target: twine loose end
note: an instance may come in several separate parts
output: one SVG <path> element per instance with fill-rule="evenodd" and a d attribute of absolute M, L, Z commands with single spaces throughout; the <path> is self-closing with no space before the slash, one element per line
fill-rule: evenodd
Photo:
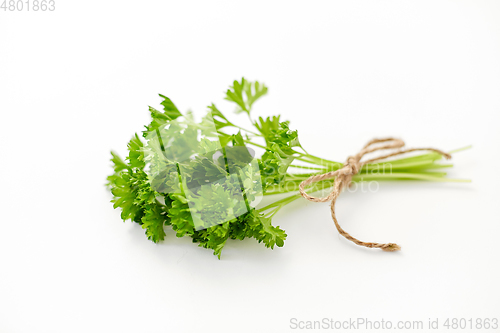
<path fill-rule="evenodd" d="M 387 246 L 382 247 L 382 250 L 388 252 L 400 251 L 401 249 L 402 248 L 398 245 L 394 243 L 388 243 Z"/>

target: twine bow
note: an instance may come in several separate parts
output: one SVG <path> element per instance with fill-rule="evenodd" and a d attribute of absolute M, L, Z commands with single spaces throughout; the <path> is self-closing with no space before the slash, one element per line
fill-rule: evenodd
<path fill-rule="evenodd" d="M 300 184 L 299 188 L 301 195 L 309 201 L 318 202 L 324 202 L 331 201 L 330 205 L 332 218 L 339 233 L 346 238 L 358 245 L 370 248 L 379 248 L 385 251 L 397 251 L 402 248 L 394 243 L 383 243 L 365 242 L 358 240 L 342 229 L 338 223 L 335 213 L 335 203 L 342 190 L 350 184 L 353 176 L 357 174 L 365 164 L 376 162 L 394 156 L 404 154 L 415 151 L 433 151 L 442 155 L 447 159 L 451 159 L 451 155 L 440 150 L 432 148 L 415 148 L 403 150 L 401 149 L 405 144 L 402 140 L 393 138 L 385 138 L 383 139 L 374 139 L 368 142 L 362 150 L 358 154 L 349 157 L 343 167 L 340 169 L 323 174 L 312 176 Z M 327 196 L 320 198 L 312 196 L 306 193 L 304 188 L 312 183 L 336 177 L 335 178 L 332 192 Z M 362 162 L 361 161 L 364 155 L 380 150 L 386 149 L 400 149 L 394 152 Z M 386 143 L 382 145 L 375 145 L 378 143 Z"/>

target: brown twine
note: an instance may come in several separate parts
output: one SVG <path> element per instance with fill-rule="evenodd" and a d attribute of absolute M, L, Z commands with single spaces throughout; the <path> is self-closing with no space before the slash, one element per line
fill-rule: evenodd
<path fill-rule="evenodd" d="M 415 148 L 403 150 L 401 149 L 405 144 L 402 140 L 393 138 L 385 138 L 383 139 L 374 139 L 369 142 L 365 146 L 358 154 L 349 157 L 343 167 L 340 169 L 323 174 L 312 176 L 300 184 L 299 188 L 301 195 L 309 201 L 318 202 L 324 202 L 331 201 L 330 205 L 332 218 L 339 233 L 347 239 L 358 245 L 370 248 L 379 248 L 385 251 L 397 251 L 402 248 L 394 243 L 382 243 L 364 242 L 355 238 L 341 228 L 336 218 L 335 211 L 335 203 L 342 190 L 350 184 L 353 176 L 359 172 L 363 165 L 385 159 L 394 156 L 404 154 L 415 151 L 433 151 L 442 155 L 447 159 L 451 159 L 451 155 L 440 150 L 432 148 Z M 328 196 L 320 198 L 314 197 L 308 194 L 304 190 L 305 187 L 312 183 L 336 177 L 335 178 L 332 192 Z M 394 152 L 362 162 L 360 161 L 364 155 L 380 150 L 386 149 L 400 149 Z M 386 143 L 382 145 L 373 146 L 378 143 Z"/>

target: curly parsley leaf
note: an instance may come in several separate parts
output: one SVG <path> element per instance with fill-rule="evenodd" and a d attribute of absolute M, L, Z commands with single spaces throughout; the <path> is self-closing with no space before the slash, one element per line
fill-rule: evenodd
<path fill-rule="evenodd" d="M 166 223 L 166 218 L 163 211 L 159 205 L 150 203 L 145 205 L 145 213 L 141 220 L 142 222 L 142 228 L 146 230 L 146 234 L 149 239 L 156 243 L 160 241 L 164 240 L 165 236 L 164 226 Z"/>

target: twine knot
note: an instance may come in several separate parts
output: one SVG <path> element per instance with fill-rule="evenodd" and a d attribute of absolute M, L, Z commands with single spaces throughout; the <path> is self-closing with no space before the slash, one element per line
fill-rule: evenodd
<path fill-rule="evenodd" d="M 358 173 L 360 170 L 362 166 L 360 162 L 360 159 L 355 157 L 356 156 L 349 156 L 344 166 L 346 168 L 350 169 L 350 173 L 352 176 Z"/>
<path fill-rule="evenodd" d="M 388 252 L 398 251 L 402 248 L 394 243 L 380 243 L 364 242 L 355 238 L 341 228 L 336 218 L 335 211 L 335 203 L 342 190 L 350 184 L 353 176 L 359 173 L 363 165 L 385 159 L 394 156 L 416 151 L 433 151 L 442 155 L 447 159 L 451 159 L 451 155 L 440 150 L 432 148 L 415 148 L 403 150 L 401 149 L 405 144 L 402 140 L 393 138 L 386 138 L 382 139 L 374 139 L 368 142 L 362 150 L 357 155 L 349 156 L 342 168 L 323 174 L 312 176 L 299 184 L 299 190 L 302 196 L 310 201 L 317 202 L 325 202 L 330 201 L 331 215 L 338 231 L 342 236 L 358 245 L 370 248 L 378 248 Z M 315 197 L 310 195 L 305 192 L 304 188 L 311 183 L 322 181 L 331 178 L 335 178 L 333 188 L 331 192 L 328 196 L 321 198 Z M 399 149 L 393 152 L 367 161 L 361 162 L 362 157 L 369 153 L 387 149 Z M 379 143 L 385 143 L 382 145 L 374 146 Z"/>

